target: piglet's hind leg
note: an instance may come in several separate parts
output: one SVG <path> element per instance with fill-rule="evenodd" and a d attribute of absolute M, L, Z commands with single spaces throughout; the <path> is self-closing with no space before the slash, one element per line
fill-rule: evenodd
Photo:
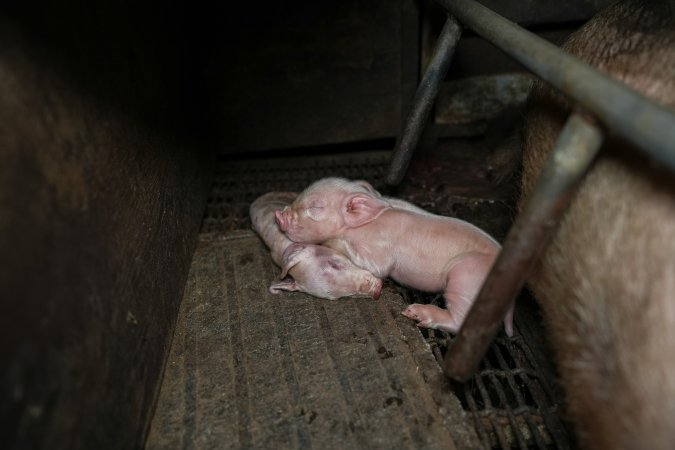
<path fill-rule="evenodd" d="M 447 276 L 447 283 L 444 295 L 447 309 L 451 311 L 458 330 L 467 316 L 475 298 L 478 294 L 487 275 L 488 274 L 496 256 L 492 254 L 476 253 L 472 252 L 461 256 L 457 262 L 453 265 Z"/>
<path fill-rule="evenodd" d="M 465 256 L 456 264 L 452 268 L 448 276 L 448 282 L 444 296 L 446 300 L 446 306 L 452 311 L 454 316 L 459 320 L 459 326 L 463 322 L 480 290 L 494 262 L 496 255 L 483 254 L 479 253 L 470 253 Z M 504 320 L 504 326 L 506 334 L 510 337 L 513 335 L 513 318 L 515 303 L 512 303 Z"/>
<path fill-rule="evenodd" d="M 423 328 L 431 328 L 452 333 L 456 333 L 460 324 L 448 310 L 440 308 L 434 305 L 420 304 L 412 304 L 405 309 L 401 314 L 411 319 L 417 321 L 417 326 Z"/>
<path fill-rule="evenodd" d="M 494 260 L 494 256 L 474 252 L 461 255 L 454 263 L 447 276 L 446 287 L 443 295 L 445 299 L 447 310 L 431 305 L 412 304 L 402 314 L 417 321 L 419 327 L 436 329 L 453 333 L 457 333 L 461 326 L 482 283 Z"/>

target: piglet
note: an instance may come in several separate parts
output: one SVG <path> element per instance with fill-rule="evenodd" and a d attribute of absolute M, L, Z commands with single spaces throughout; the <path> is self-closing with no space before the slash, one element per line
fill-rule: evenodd
<path fill-rule="evenodd" d="M 365 181 L 349 181 L 342 178 L 326 178 L 316 182 L 303 191 L 290 206 L 275 212 L 278 227 L 294 242 L 312 244 L 322 243 L 345 254 L 358 266 L 382 278 L 389 276 L 401 284 L 427 292 L 443 292 L 447 309 L 442 309 L 432 305 L 412 304 L 402 314 L 418 322 L 418 326 L 437 329 L 454 333 L 458 331 L 500 250 L 500 245 L 486 233 L 469 223 L 453 218 L 437 216 L 401 200 L 383 197 Z M 513 307 L 504 321 L 506 333 L 512 335 Z"/>
<path fill-rule="evenodd" d="M 357 267 L 344 255 L 330 248 L 311 244 L 294 243 L 278 230 L 274 214 L 275 210 L 286 207 L 298 194 L 290 192 L 270 192 L 256 199 L 250 206 L 250 216 L 254 230 L 258 233 L 270 250 L 273 261 L 282 268 L 280 280 L 272 283 L 269 289 L 271 293 L 276 294 L 282 291 L 301 291 L 317 297 L 331 299 L 350 296 L 354 297 L 369 296 L 375 299 L 379 298 L 382 286 L 382 281 L 367 271 Z"/>

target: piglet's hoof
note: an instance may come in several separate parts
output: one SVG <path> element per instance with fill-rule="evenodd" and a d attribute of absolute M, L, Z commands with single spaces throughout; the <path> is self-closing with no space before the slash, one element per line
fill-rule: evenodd
<path fill-rule="evenodd" d="M 418 327 L 423 328 L 439 329 L 444 331 L 455 332 L 458 328 L 454 322 L 448 310 L 433 305 L 417 304 L 412 304 L 405 309 L 401 314 L 406 317 L 416 321 Z"/>

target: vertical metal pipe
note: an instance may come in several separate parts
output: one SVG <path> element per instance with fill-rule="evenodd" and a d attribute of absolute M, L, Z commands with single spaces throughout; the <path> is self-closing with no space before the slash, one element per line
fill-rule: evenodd
<path fill-rule="evenodd" d="M 408 166 L 413 153 L 418 143 L 426 122 L 431 111 L 441 83 L 445 77 L 451 61 L 457 43 L 461 35 L 461 27 L 453 17 L 448 15 L 445 23 L 437 42 L 435 50 L 431 61 L 416 92 L 413 106 L 406 120 L 403 132 L 398 141 L 392 158 L 386 180 L 388 184 L 395 185 L 400 183 Z"/>
<path fill-rule="evenodd" d="M 566 123 L 546 163 L 531 195 L 509 233 L 498 257 L 458 334 L 451 344 L 445 357 L 444 368 L 446 375 L 457 380 L 464 381 L 472 376 L 495 336 L 511 304 L 522 287 L 540 255 L 552 237 L 580 182 L 594 160 L 603 140 L 601 130 L 577 114 L 573 114 Z"/>

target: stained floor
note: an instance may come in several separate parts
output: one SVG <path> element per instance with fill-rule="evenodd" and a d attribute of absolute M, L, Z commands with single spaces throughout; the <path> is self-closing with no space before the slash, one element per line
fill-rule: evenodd
<path fill-rule="evenodd" d="M 464 219 L 477 225 L 502 241 L 514 216 L 514 185 L 508 181 L 514 167 L 512 153 L 469 139 L 443 142 L 430 153 L 416 155 L 403 183 L 392 191 L 383 182 L 390 155 L 389 150 L 316 156 L 223 161 L 218 165 L 181 309 L 155 416 L 147 442 L 146 449 L 391 448 L 572 449 L 577 447 L 564 417 L 563 399 L 534 303 L 525 294 L 517 301 L 514 338 L 500 334 L 482 362 L 476 375 L 466 383 L 451 383 L 442 375 L 439 363 L 453 337 L 441 332 L 420 330 L 398 313 L 411 302 L 443 304 L 441 296 L 419 293 L 387 281 L 381 300 L 347 299 L 327 301 L 296 293 L 273 296 L 266 289 L 279 272 L 261 241 L 250 230 L 248 207 L 257 196 L 270 191 L 299 191 L 320 177 L 337 176 L 367 180 L 384 193 L 408 200 L 432 212 Z"/>
<path fill-rule="evenodd" d="M 395 286 L 387 285 L 380 300 L 362 299 L 321 300 L 298 292 L 272 296 L 267 289 L 269 282 L 279 274 L 262 242 L 251 232 L 234 232 L 223 236 L 203 235 L 194 257 L 161 393 L 146 448 L 220 449 L 250 448 L 255 449 L 379 449 L 433 449 L 480 448 L 480 443 L 468 417 L 442 375 L 429 346 L 413 323 L 400 315 L 406 304 Z"/>

